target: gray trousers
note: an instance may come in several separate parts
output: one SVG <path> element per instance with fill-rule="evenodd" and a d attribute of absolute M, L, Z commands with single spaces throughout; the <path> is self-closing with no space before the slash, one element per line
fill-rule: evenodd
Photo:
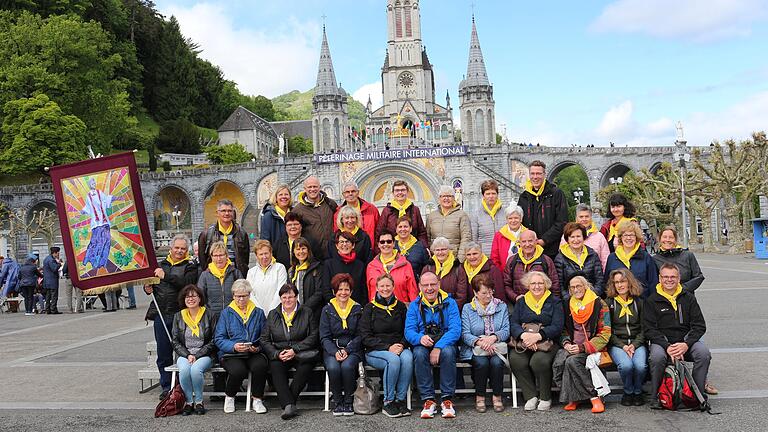
<path fill-rule="evenodd" d="M 711 359 L 711 354 L 709 350 L 703 342 L 697 340 L 684 355 L 684 359 L 693 363 L 693 377 L 696 385 L 703 394 Z M 660 385 L 665 368 L 669 360 L 666 350 L 659 345 L 655 344 L 651 344 L 649 358 L 649 365 L 651 376 L 652 394 L 655 395 Z"/>
<path fill-rule="evenodd" d="M 82 291 L 72 285 L 71 279 L 65 277 L 65 291 L 69 298 L 69 308 L 70 312 L 83 312 Z"/>

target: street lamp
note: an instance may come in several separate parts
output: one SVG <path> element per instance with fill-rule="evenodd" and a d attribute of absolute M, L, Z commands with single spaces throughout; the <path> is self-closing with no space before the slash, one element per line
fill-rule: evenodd
<path fill-rule="evenodd" d="M 574 200 L 579 204 L 581 204 L 581 200 L 584 195 L 584 191 L 579 187 L 574 191 L 573 190 Z"/>
<path fill-rule="evenodd" d="M 690 160 L 690 154 L 687 147 L 687 141 L 684 140 L 682 123 L 678 121 L 676 126 L 677 132 L 677 138 L 675 142 L 676 150 L 673 156 L 675 162 L 678 162 L 680 169 L 681 186 L 682 214 L 681 216 L 683 228 L 683 246 L 688 249 L 689 245 L 689 234 L 687 226 L 686 212 L 685 186 L 686 165 Z"/>
<path fill-rule="evenodd" d="M 617 178 L 612 177 L 608 179 L 611 184 L 615 184 L 617 185 L 623 183 L 623 178 L 621 177 L 615 177 Z"/>
<path fill-rule="evenodd" d="M 172 212 L 172 216 L 175 220 L 176 228 L 177 233 L 179 230 L 179 220 L 182 214 L 182 211 L 180 211 L 177 205 Z"/>

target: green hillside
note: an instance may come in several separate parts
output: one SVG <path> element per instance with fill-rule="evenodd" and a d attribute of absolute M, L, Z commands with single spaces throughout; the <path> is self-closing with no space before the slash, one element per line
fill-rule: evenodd
<path fill-rule="evenodd" d="M 276 97 L 272 99 L 272 104 L 274 108 L 276 120 L 306 120 L 311 119 L 312 103 L 312 98 L 314 95 L 314 89 L 303 92 L 296 90 L 290 92 Z M 352 126 L 359 130 L 365 122 L 365 106 L 348 95 L 348 107 L 351 127 Z"/>

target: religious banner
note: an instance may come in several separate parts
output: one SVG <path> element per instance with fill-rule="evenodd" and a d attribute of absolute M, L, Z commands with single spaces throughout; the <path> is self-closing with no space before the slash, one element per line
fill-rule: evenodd
<path fill-rule="evenodd" d="M 50 170 L 66 257 L 69 264 L 69 274 L 73 285 L 83 290 L 111 286 L 135 281 L 154 282 L 154 271 L 157 265 L 145 211 L 135 160 L 132 153 L 123 153 L 54 167 Z"/>

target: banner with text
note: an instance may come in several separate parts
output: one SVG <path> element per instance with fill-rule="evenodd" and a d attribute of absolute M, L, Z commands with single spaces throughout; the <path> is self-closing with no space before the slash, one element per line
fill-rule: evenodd
<path fill-rule="evenodd" d="M 408 149 L 376 150 L 326 154 L 314 154 L 315 163 L 336 163 L 379 160 L 391 160 L 421 158 L 451 157 L 456 156 L 466 156 L 468 153 L 468 147 L 463 145 L 458 146 L 450 146 Z"/>

